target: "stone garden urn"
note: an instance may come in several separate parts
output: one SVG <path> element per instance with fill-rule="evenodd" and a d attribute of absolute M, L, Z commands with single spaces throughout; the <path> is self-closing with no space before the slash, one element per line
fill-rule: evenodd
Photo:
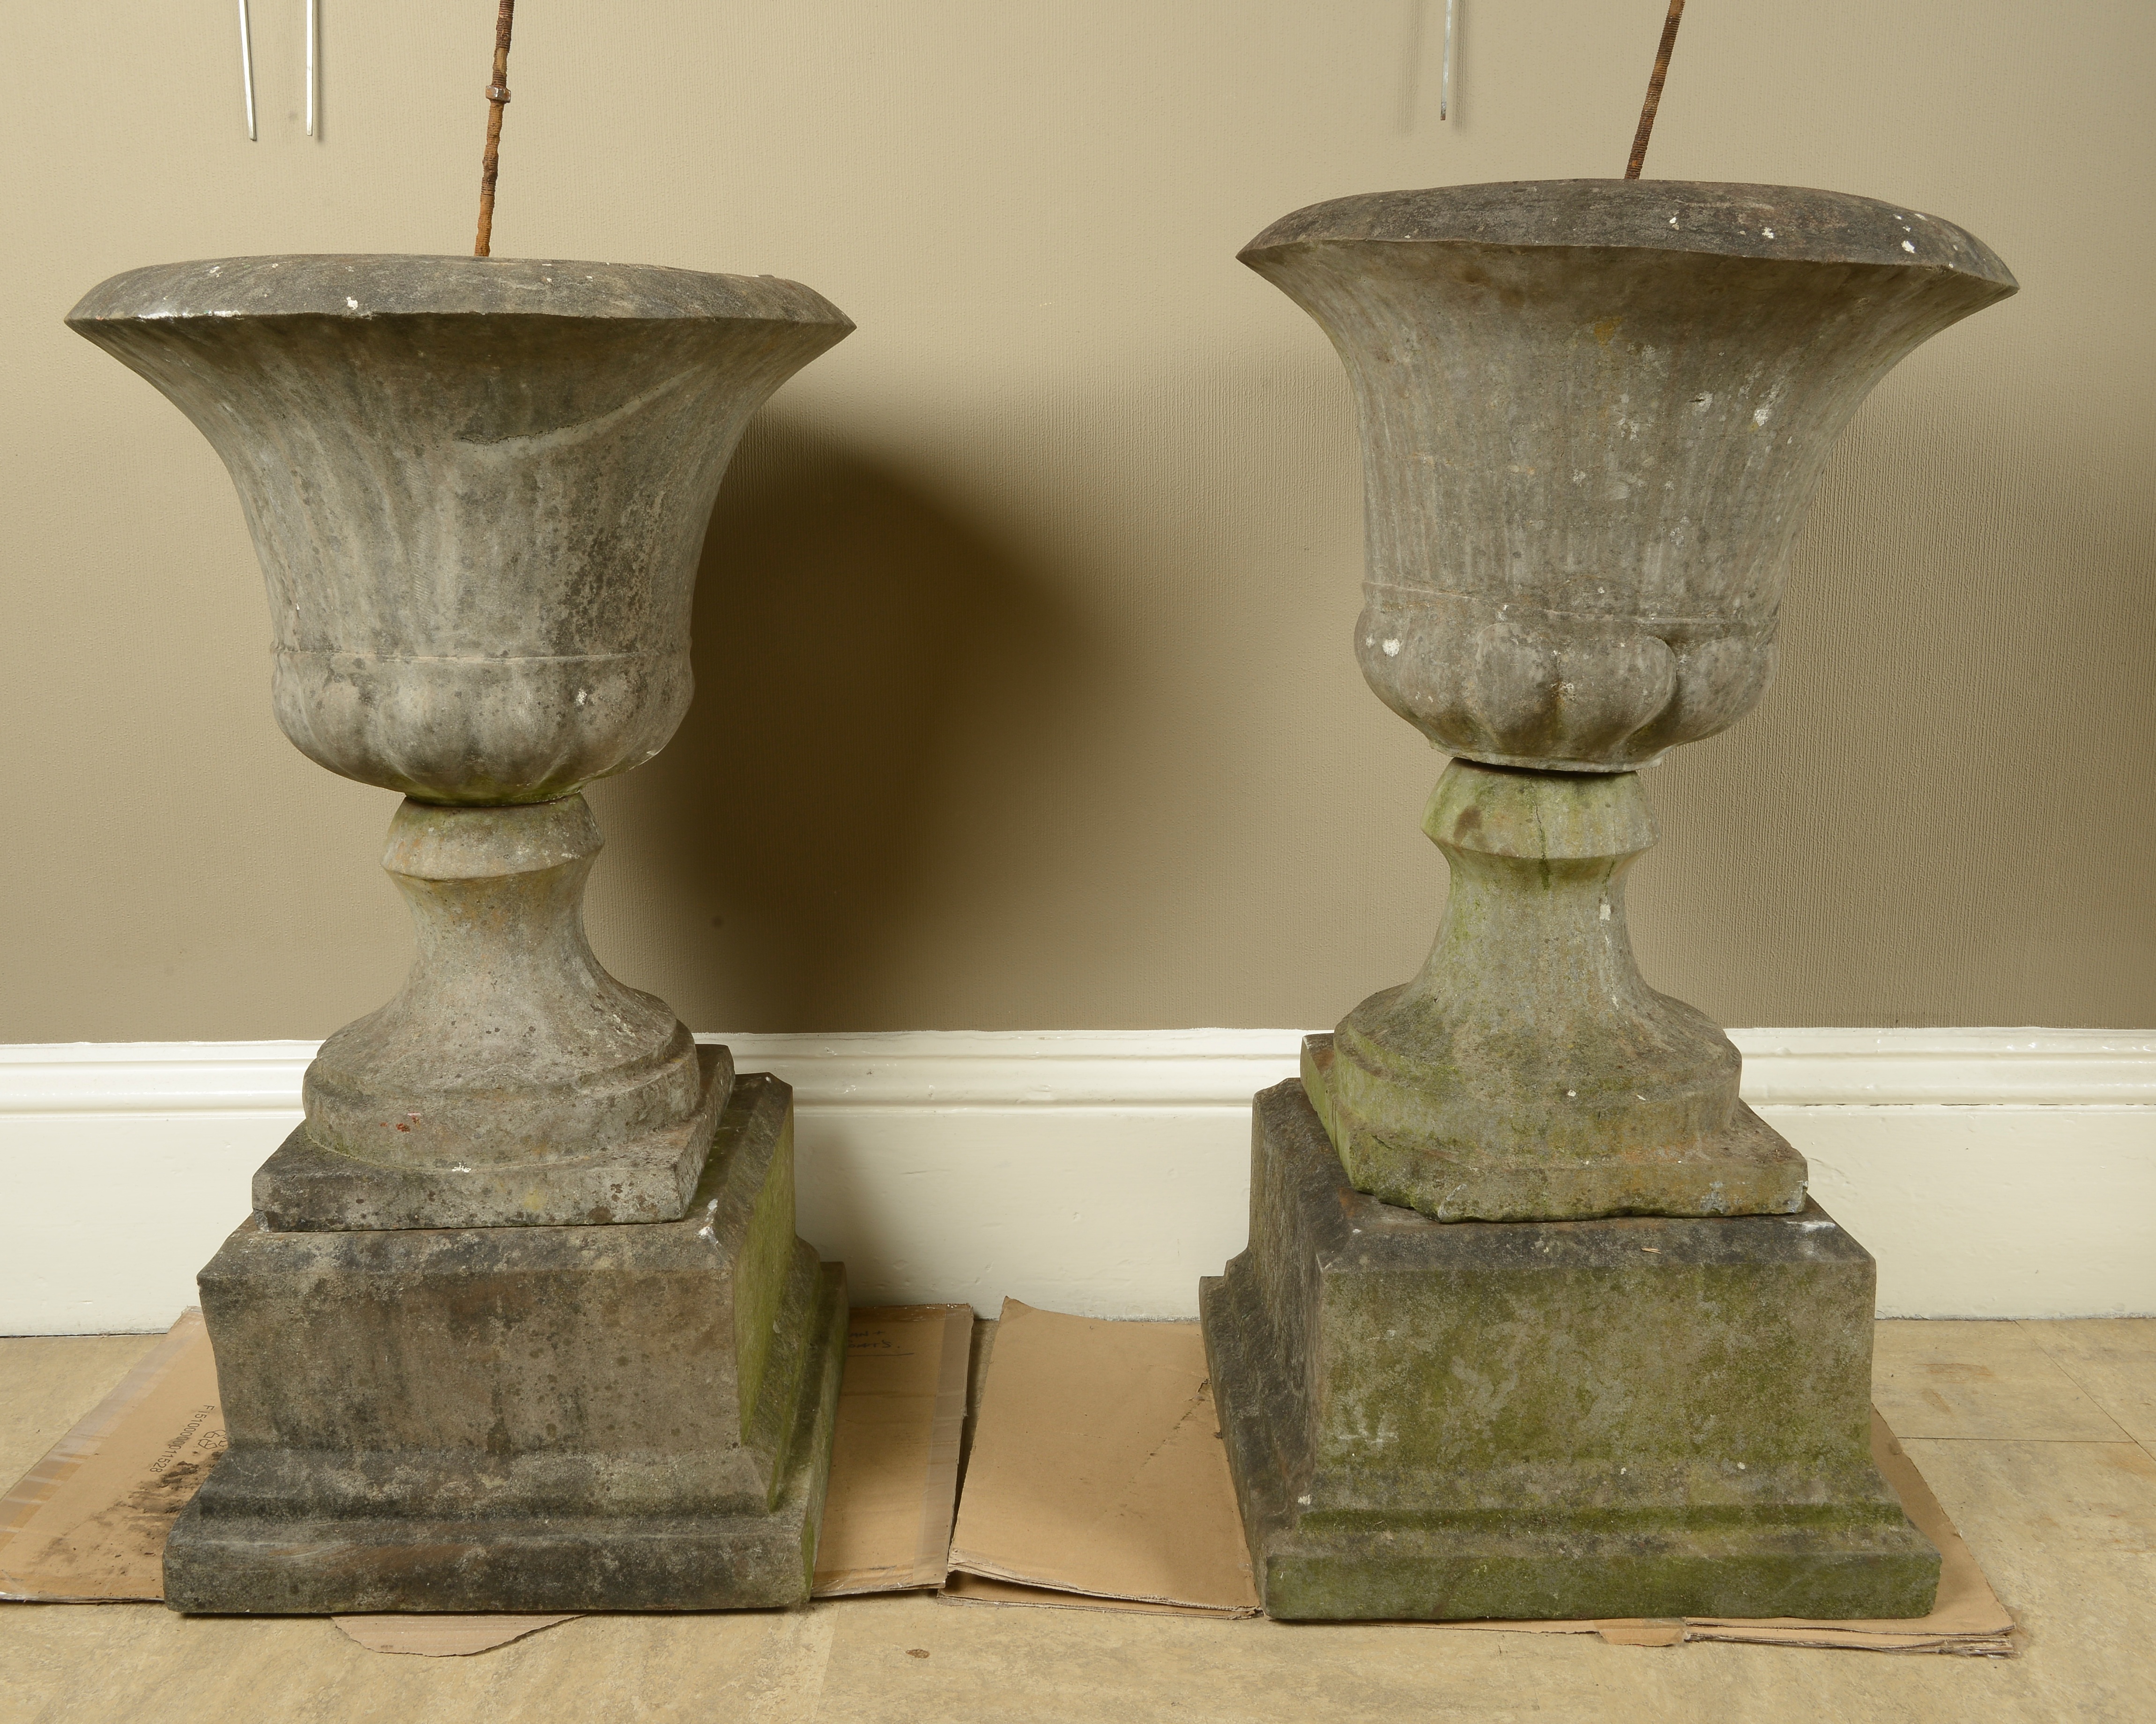
<path fill-rule="evenodd" d="M 1743 716 L 1770 683 L 1789 555 L 1834 441 L 1874 384 L 1922 341 L 2016 288 L 1994 253 L 1951 223 L 1856 196 L 1769 186 L 1588 180 L 1460 187 L 1344 198 L 1278 221 L 1240 254 L 1325 328 L 1350 375 L 1359 420 L 1367 499 L 1367 573 L 1355 650 L 1377 695 L 1451 757 L 1424 820 L 1452 870 L 1446 914 L 1422 972 L 1357 1007 L 1308 1062 L 1306 1085 L 1357 1187 L 1444 1219 L 1794 1213 L 1804 1201 L 1803 1159 L 1738 1101 L 1739 1054 L 1705 1016 L 1641 980 L 1626 936 L 1623 876 L 1656 836 L 1638 770 Z"/>
<path fill-rule="evenodd" d="M 579 787 L 647 762 L 668 742 L 690 700 L 690 610 L 699 554 L 725 466 L 751 414 L 786 378 L 852 328 L 819 295 L 790 281 L 608 264 L 450 258 L 294 256 L 186 264 L 131 272 L 93 290 L 68 321 L 171 398 L 216 448 L 238 489 L 269 587 L 277 719 L 302 752 L 336 773 L 403 793 L 384 861 L 416 919 L 418 957 L 397 998 L 327 1039 L 305 1077 L 305 1121 L 254 1176 L 254 1212 L 198 1275 L 229 1444 L 165 1543 L 164 1598 L 175 1609 L 228 1613 L 729 1609 L 798 1605 L 809 1596 L 847 1333 L 844 1275 L 794 1235 L 791 1090 L 695 1042 L 666 1004 L 608 976 L 587 944 L 580 906 L 601 837 Z"/>
<path fill-rule="evenodd" d="M 1789 553 L 1835 439 L 1873 384 L 1921 341 L 2015 288 L 1993 253 L 1948 223 L 1858 197 L 1768 186 L 1581 181 L 1439 188 L 1341 198 L 1280 220 L 1241 254 L 1323 326 L 1348 369 L 1359 418 L 1367 500 L 1367 580 L 1355 649 L 1378 695 L 1450 756 L 1424 820 L 1452 870 L 1445 916 L 1423 971 L 1306 1042 L 1302 1075 L 1255 1098 L 1248 1248 L 1200 1289 L 1209 1373 L 1259 1591 L 1270 1614 L 1304 1619 L 1918 1618 L 1933 1608 L 1941 1560 L 1875 1462 L 1870 1402 L 1875 1263 L 1807 1192 L 1804 1159 L 1738 1101 L 1738 1054 L 1707 1018 L 1640 978 L 1625 933 L 1624 875 L 1656 838 L 1639 769 L 1741 718 L 1768 685 Z"/>
<path fill-rule="evenodd" d="M 690 701 L 690 609 L 699 552 L 721 478 L 749 415 L 788 377 L 853 327 L 820 295 L 793 282 L 638 266 L 442 257 L 290 256 L 180 264 L 129 272 L 93 290 L 68 322 L 162 390 L 212 442 L 237 487 L 269 587 L 276 717 L 299 749 L 336 773 L 403 793 L 384 861 L 415 915 L 419 955 L 399 995 L 328 1039 L 305 1077 L 305 1127 L 257 1179 L 256 1207 L 274 1225 L 305 1229 L 651 1221 L 684 1212 L 728 1087 L 725 1059 L 701 1060 L 689 1033 L 665 1003 L 608 976 L 586 944 L 581 896 L 602 839 L 579 787 L 642 764 L 665 747 Z"/>

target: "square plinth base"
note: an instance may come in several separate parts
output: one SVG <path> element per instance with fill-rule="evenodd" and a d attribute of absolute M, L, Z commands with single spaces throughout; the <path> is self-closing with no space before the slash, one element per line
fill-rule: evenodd
<path fill-rule="evenodd" d="M 316 1142 L 304 1123 L 294 1131 L 254 1174 L 252 1195 L 255 1213 L 270 1229 L 330 1231 L 650 1223 L 678 1219 L 689 1213 L 735 1078 L 731 1054 L 724 1046 L 697 1049 L 701 1086 L 698 1105 L 687 1118 L 638 1138 L 588 1153 L 562 1152 L 511 1164 L 435 1167 L 392 1165 L 350 1157 Z"/>
<path fill-rule="evenodd" d="M 678 1222 L 599 1226 L 275 1232 L 251 1222 L 233 1234 L 199 1278 L 230 1445 L 171 1533 L 165 1563 L 166 1602 L 179 1610 L 220 1613 L 526 1612 L 784 1607 L 807 1600 L 831 1451 L 847 1322 L 843 1272 L 794 1237 L 791 1090 L 755 1074 L 735 1083 L 688 1217 Z"/>
<path fill-rule="evenodd" d="M 1291 1619 L 1437 1619 L 1711 1616 L 1904 1619 L 1931 1609 L 1940 1561 L 1871 1461 L 1868 1431 L 1874 1264 L 1815 1203 L 1795 1216 L 1447 1224 L 1373 1199 L 1352 1187 L 1299 1080 L 1260 1094 L 1255 1106 L 1251 1246 L 1200 1293 L 1209 1364 L 1258 1586 L 1269 1614 Z"/>

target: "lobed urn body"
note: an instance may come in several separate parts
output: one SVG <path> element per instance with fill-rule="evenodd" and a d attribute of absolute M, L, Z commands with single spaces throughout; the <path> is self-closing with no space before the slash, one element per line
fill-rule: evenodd
<path fill-rule="evenodd" d="M 257 1179 L 257 1203 L 278 1225 L 345 1227 L 657 1219 L 682 1212 L 722 1104 L 727 1080 L 663 1003 L 608 976 L 584 940 L 581 893 L 602 839 L 579 787 L 649 760 L 670 739 L 690 700 L 690 628 L 696 564 L 721 479 L 749 416 L 784 380 L 853 327 L 822 296 L 793 282 L 640 266 L 441 257 L 299 256 L 204 261 L 131 271 L 92 290 L 68 321 L 172 398 L 218 450 L 237 488 L 268 586 L 277 720 L 298 748 L 334 772 L 403 793 L 384 861 L 415 913 L 419 957 L 398 998 L 326 1041 L 306 1078 L 307 1178 Z"/>
<path fill-rule="evenodd" d="M 1738 1101 L 1738 1054 L 1714 1024 L 1640 980 L 1625 931 L 1623 875 L 1656 835 L 1635 770 L 1738 721 L 1768 687 L 1790 551 L 1834 441 L 1874 384 L 1919 343 L 2016 288 L 1994 254 L 1952 223 L 1859 197 L 1780 187 L 1591 180 L 1445 187 L 1341 198 L 1285 217 L 1240 254 L 1324 327 L 1350 376 L 1363 453 L 1367 576 L 1354 648 L 1378 695 L 1453 758 L 1425 818 L 1454 874 L 1445 919 L 1423 972 L 1358 1007 L 1308 1071 L 1313 1097 L 1357 1185 L 1448 1220 L 1794 1212 L 1804 1203 L 1804 1162 Z"/>

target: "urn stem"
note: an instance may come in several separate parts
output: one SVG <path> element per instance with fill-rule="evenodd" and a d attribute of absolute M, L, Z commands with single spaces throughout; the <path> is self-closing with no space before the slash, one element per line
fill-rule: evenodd
<path fill-rule="evenodd" d="M 1322 1078 L 1327 1121 L 1351 1179 L 1373 1195 L 1447 1219 L 1574 1219 L 1614 1213 L 1790 1213 L 1804 1201 L 1804 1162 L 1741 1106 L 1738 1050 L 1703 1014 L 1648 986 L 1635 962 L 1625 917 L 1625 875 L 1656 840 L 1656 828 L 1638 775 L 1513 770 L 1455 759 L 1433 792 L 1423 826 L 1446 857 L 1452 880 L 1445 915 L 1428 961 L 1414 981 L 1368 998 L 1340 1024 Z"/>
<path fill-rule="evenodd" d="M 418 952 L 404 988 L 386 1007 L 331 1036 L 308 1071 L 305 1085 L 308 1134 L 320 1147 L 372 1164 L 453 1168 L 523 1167 L 535 1175 L 549 1161 L 605 1152 L 679 1126 L 697 1111 L 705 1090 L 691 1036 L 660 1000 L 623 985 L 600 966 L 586 937 L 582 906 L 586 880 L 603 840 L 582 796 L 548 803 L 500 808 L 445 808 L 406 800 L 393 819 L 384 863 L 413 915 Z"/>

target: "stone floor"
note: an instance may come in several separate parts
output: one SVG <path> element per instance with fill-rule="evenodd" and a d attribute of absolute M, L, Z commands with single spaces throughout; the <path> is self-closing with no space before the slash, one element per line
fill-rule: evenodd
<path fill-rule="evenodd" d="M 585 1618 L 476 1658 L 428 1659 L 370 1654 L 323 1620 L 182 1619 L 157 1606 L 0 1606 L 0 1721 L 715 1721 L 715 1724 L 806 1721 L 1056 1721 L 1476 1719 L 1716 1721 L 2156 1721 L 2156 1319 L 2035 1323 L 1901 1322 L 1879 1326 L 1876 1397 L 2026 1634 L 2023 1656 L 1990 1660 L 1693 1644 L 1671 1648 L 1618 1647 L 1589 1638 L 1209 1621 L 1087 1612 L 942 1606 L 919 1594 L 837 1602 L 792 1614 Z M 151 1338 L 0 1339 L 0 1475 L 11 1480 L 116 1383 Z"/>

